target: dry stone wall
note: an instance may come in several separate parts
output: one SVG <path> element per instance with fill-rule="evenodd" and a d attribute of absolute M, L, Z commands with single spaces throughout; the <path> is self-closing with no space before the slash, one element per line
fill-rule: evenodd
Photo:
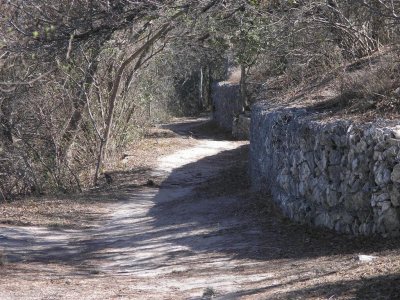
<path fill-rule="evenodd" d="M 251 121 L 250 114 L 246 112 L 241 114 L 234 118 L 232 128 L 232 136 L 237 139 L 240 140 L 249 140 L 250 134 L 250 125 Z"/>
<path fill-rule="evenodd" d="M 242 111 L 242 107 L 240 101 L 240 85 L 227 82 L 218 82 L 213 85 L 212 90 L 213 112 L 213 119 L 217 122 L 219 126 L 227 130 L 232 130 L 233 121 L 236 115 L 237 115 Z"/>
<path fill-rule="evenodd" d="M 343 120 L 325 122 L 318 120 L 317 115 L 300 108 L 268 108 L 265 103 L 260 103 L 252 107 L 250 138 L 250 173 L 254 189 L 271 193 L 274 200 L 282 209 L 286 215 L 295 220 L 333 229 L 340 232 L 362 235 L 380 234 L 386 236 L 398 236 L 400 231 L 400 126 L 395 123 L 382 122 L 358 124 Z"/>

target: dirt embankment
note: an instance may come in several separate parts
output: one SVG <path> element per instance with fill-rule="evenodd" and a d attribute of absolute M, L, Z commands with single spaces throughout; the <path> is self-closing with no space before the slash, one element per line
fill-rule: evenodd
<path fill-rule="evenodd" d="M 312 113 L 319 113 L 319 118 L 327 121 L 341 119 L 351 120 L 357 122 L 369 122 L 378 119 L 394 120 L 400 118 L 400 50 L 392 47 L 386 47 L 369 56 L 335 68 L 326 74 L 319 74 L 311 78 L 304 78 L 302 82 L 291 83 L 285 75 L 270 78 L 264 85 L 267 86 L 266 92 L 257 95 L 258 100 L 267 100 L 267 106 L 272 107 L 299 107 L 308 109 Z"/>

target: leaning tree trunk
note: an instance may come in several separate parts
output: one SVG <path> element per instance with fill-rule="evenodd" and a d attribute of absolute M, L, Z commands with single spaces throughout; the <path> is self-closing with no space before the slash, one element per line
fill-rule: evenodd
<path fill-rule="evenodd" d="M 11 128 L 11 123 L 12 107 L 11 98 L 4 98 L 2 102 L 1 100 L 0 107 L 0 136 L 1 138 L 0 143 L 2 142 L 5 144 L 12 144 L 13 140 Z"/>
<path fill-rule="evenodd" d="M 90 88 L 94 80 L 95 73 L 97 72 L 99 62 L 97 58 L 100 53 L 100 49 L 99 48 L 92 57 L 91 61 L 87 69 L 86 74 L 82 82 L 79 90 L 76 97 L 73 101 L 73 111 L 72 115 L 60 140 L 59 147 L 59 158 L 64 159 L 69 149 L 72 144 L 80 125 L 83 115 L 87 103 L 86 94 Z"/>
<path fill-rule="evenodd" d="M 211 67 L 209 66 L 206 67 L 205 80 L 205 105 L 207 109 L 210 109 L 212 106 L 212 74 Z"/>
<path fill-rule="evenodd" d="M 102 167 L 110 135 L 113 119 L 113 117 L 119 90 L 123 74 L 125 70 L 134 60 L 138 58 L 133 71 L 137 71 L 140 67 L 147 53 L 150 48 L 156 41 L 167 33 L 173 28 L 168 24 L 166 24 L 137 50 L 126 59 L 117 70 L 114 81 L 108 104 L 106 119 L 106 125 L 103 136 L 101 142 L 101 146 L 99 152 L 93 183 L 97 185 L 99 174 Z"/>
<path fill-rule="evenodd" d="M 247 77 L 245 64 L 244 66 L 242 63 L 241 68 L 241 74 L 240 85 L 240 89 L 242 109 L 243 111 L 248 107 L 247 90 Z"/>
<path fill-rule="evenodd" d="M 200 78 L 199 87 L 199 108 L 201 112 L 204 108 L 205 107 L 204 102 L 204 76 L 203 67 L 200 67 L 200 73 L 199 80 Z"/>

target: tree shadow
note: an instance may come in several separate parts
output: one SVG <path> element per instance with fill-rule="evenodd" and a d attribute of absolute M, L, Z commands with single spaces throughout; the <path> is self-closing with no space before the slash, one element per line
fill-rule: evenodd
<path fill-rule="evenodd" d="M 388 275 L 384 275 L 366 278 L 362 278 L 358 280 L 343 280 L 333 283 L 317 285 L 307 288 L 294 290 L 274 296 L 274 299 L 280 300 L 281 299 L 307 299 L 311 298 L 328 299 L 360 299 L 364 300 L 371 299 L 385 299 L 389 300 L 396 299 L 400 299 L 400 288 L 399 284 L 400 280 L 400 274 L 392 274 Z M 256 291 L 245 291 L 251 294 Z"/>
<path fill-rule="evenodd" d="M 189 138 L 202 139 L 211 139 L 217 141 L 230 141 L 234 140 L 233 136 L 231 131 L 227 130 L 221 129 L 216 122 L 208 118 L 204 118 L 199 120 L 195 118 L 192 122 L 176 123 L 168 124 L 160 126 L 164 129 L 170 130 L 176 134 L 182 136 Z"/>
<path fill-rule="evenodd" d="M 263 260 L 269 260 L 287 258 L 301 259 L 331 255 L 364 253 L 365 254 L 388 250 L 398 249 L 400 245 L 400 240 L 396 238 L 384 239 L 380 237 L 353 237 L 336 233 L 332 231 L 300 224 L 290 221 L 284 217 L 268 195 L 261 195 L 250 192 L 246 179 L 246 163 L 238 169 L 237 163 L 246 152 L 247 145 L 240 148 L 221 153 L 184 166 L 173 171 L 167 179 L 162 184 L 159 192 L 154 199 L 155 205 L 148 213 L 154 219 L 153 226 L 157 228 L 167 228 L 175 226 L 180 228 L 177 233 L 191 230 L 195 227 L 198 234 L 187 237 L 171 239 L 171 242 L 188 247 L 193 251 L 225 252 L 235 257 Z M 204 180 L 182 181 L 197 173 L 201 173 L 215 165 L 224 165 L 227 170 L 222 174 L 218 172 Z M 165 199 L 165 190 L 174 189 L 174 186 L 192 187 L 194 192 L 185 197 Z M 185 228 L 184 224 L 192 224 Z"/>
<path fill-rule="evenodd" d="M 262 299 L 272 299 L 276 300 L 297 299 L 345 299 L 376 300 L 374 299 L 387 300 L 400 299 L 400 287 L 398 283 L 400 282 L 400 274 L 391 274 L 389 275 L 385 275 L 366 278 L 362 278 L 358 280 L 340 280 L 333 283 L 323 284 L 318 284 L 307 288 L 295 289 L 285 292 L 274 292 L 272 296 L 263 297 Z M 276 284 L 263 287 L 245 289 L 229 293 L 219 297 L 214 298 L 220 300 L 229 299 L 237 299 L 248 296 L 260 295 L 274 289 L 278 289 L 288 285 L 300 282 L 299 280 L 295 280 L 286 284 Z"/>

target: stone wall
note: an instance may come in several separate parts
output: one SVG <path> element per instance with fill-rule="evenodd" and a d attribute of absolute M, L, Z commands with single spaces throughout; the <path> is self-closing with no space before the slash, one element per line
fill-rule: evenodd
<path fill-rule="evenodd" d="M 358 235 L 371 235 L 376 233 L 386 236 L 398 236 L 400 227 L 400 128 L 399 124 L 384 122 L 357 124 L 344 120 L 324 122 L 316 115 L 299 108 L 281 108 L 269 109 L 263 102 L 253 106 L 251 119 L 250 172 L 254 189 L 270 193 L 286 215 L 295 220 L 335 229 L 336 231 Z"/>
<path fill-rule="evenodd" d="M 212 90 L 213 112 L 213 118 L 218 124 L 221 127 L 228 130 L 232 130 L 232 126 L 234 118 L 237 115 L 242 111 L 242 108 L 240 100 L 240 88 L 239 84 L 232 84 L 228 82 L 218 82 L 213 85 Z"/>
<path fill-rule="evenodd" d="M 250 126 L 251 120 L 250 116 L 251 115 L 246 112 L 235 117 L 233 121 L 232 130 L 232 135 L 235 139 L 242 140 L 249 140 L 250 136 Z"/>

